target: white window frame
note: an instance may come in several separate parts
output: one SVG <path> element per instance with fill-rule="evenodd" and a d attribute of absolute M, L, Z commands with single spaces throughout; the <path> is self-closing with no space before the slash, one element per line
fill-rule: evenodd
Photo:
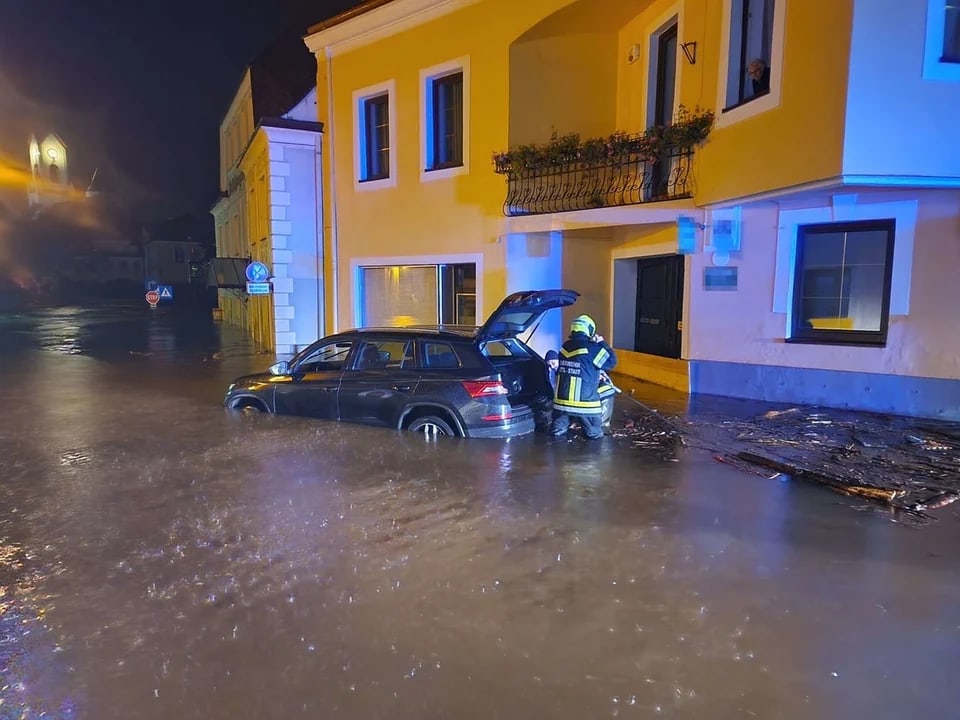
<path fill-rule="evenodd" d="M 945 0 L 927 0 L 926 34 L 925 38 L 923 72 L 923 79 L 935 81 L 960 82 L 960 63 L 950 62 L 942 62 L 945 27 L 945 20 L 946 4 Z"/>
<path fill-rule="evenodd" d="M 427 68 L 421 69 L 419 74 L 420 100 L 420 176 L 421 182 L 440 180 L 469 173 L 470 139 L 470 56 L 464 56 Z M 430 170 L 433 148 L 433 96 L 432 87 L 433 81 L 460 71 L 463 77 L 463 103 L 462 154 L 463 162 L 461 166 Z"/>
<path fill-rule="evenodd" d="M 770 65 L 770 90 L 766 95 L 747 101 L 725 112 L 730 63 L 730 46 L 733 23 L 733 4 L 735 0 L 723 0 L 721 47 L 717 93 L 717 106 L 719 110 L 715 127 L 722 128 L 779 107 L 780 103 L 783 72 L 786 5 L 791 0 L 776 0 L 774 12 Z"/>
<path fill-rule="evenodd" d="M 910 315 L 910 298 L 913 270 L 913 249 L 919 209 L 917 200 L 874 202 L 865 197 L 862 203 L 855 194 L 834 195 L 832 205 L 780 211 L 775 268 L 773 302 L 772 312 L 786 315 L 785 337 L 789 337 L 792 327 L 793 292 L 795 284 L 797 235 L 799 226 L 811 224 L 889 219 L 895 219 L 894 253 L 888 317 Z"/>
<path fill-rule="evenodd" d="M 384 82 L 353 91 L 354 163 L 354 190 L 359 191 L 368 191 L 396 187 L 398 171 L 397 156 L 397 124 L 398 116 L 396 98 L 396 83 L 393 78 Z M 389 177 L 377 180 L 364 181 L 363 176 L 365 165 L 367 147 L 366 129 L 364 115 L 364 105 L 366 101 L 381 95 L 388 95 L 389 147 Z"/>

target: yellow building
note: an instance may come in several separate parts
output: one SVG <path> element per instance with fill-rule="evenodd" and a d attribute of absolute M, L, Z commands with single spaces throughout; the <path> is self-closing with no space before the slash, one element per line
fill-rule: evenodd
<path fill-rule="evenodd" d="M 509 291 L 540 287 L 571 287 L 583 296 L 564 318 L 547 320 L 536 337 L 540 351 L 561 343 L 571 314 L 589 312 L 618 350 L 621 371 L 686 391 L 942 415 L 960 415 L 960 340 L 939 308 L 960 306 L 960 289 L 943 268 L 960 262 L 960 153 L 947 107 L 960 107 L 954 18 L 948 0 L 573 0 L 371 0 L 310 30 L 305 42 L 317 59 L 318 113 L 324 126 L 323 187 L 327 327 L 331 330 L 356 325 L 481 321 Z"/>
<path fill-rule="evenodd" d="M 246 70 L 220 127 L 220 198 L 211 211 L 215 219 L 217 254 L 214 267 L 223 322 L 243 328 L 262 348 L 287 356 L 324 333 L 319 156 L 322 125 L 318 122 L 313 60 L 296 36 L 274 44 Z M 269 273 L 269 294 L 249 294 L 245 270 L 249 262 L 263 262 Z"/>

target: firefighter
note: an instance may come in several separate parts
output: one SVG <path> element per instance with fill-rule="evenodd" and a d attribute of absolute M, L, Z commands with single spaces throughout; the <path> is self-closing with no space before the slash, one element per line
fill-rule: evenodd
<path fill-rule="evenodd" d="M 596 331 L 596 324 L 588 315 L 580 315 L 571 324 L 569 337 L 561 348 L 554 403 L 552 430 L 554 436 L 564 435 L 569 428 L 571 414 L 579 420 L 588 439 L 602 439 L 603 398 L 614 391 L 608 381 L 601 381 L 601 374 L 613 369 L 617 363 L 614 351 Z"/>

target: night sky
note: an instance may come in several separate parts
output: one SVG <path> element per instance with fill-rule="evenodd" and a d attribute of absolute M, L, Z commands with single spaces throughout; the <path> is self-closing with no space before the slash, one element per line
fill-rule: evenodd
<path fill-rule="evenodd" d="M 28 135 L 57 132 L 68 146 L 70 181 L 83 188 L 97 166 L 105 188 L 120 195 L 142 220 L 159 219 L 187 212 L 206 214 L 218 191 L 218 126 L 241 79 L 243 69 L 266 44 L 287 28 L 302 35 L 309 25 L 359 3 L 349 0 L 0 0 L 0 154 L 26 165 Z"/>

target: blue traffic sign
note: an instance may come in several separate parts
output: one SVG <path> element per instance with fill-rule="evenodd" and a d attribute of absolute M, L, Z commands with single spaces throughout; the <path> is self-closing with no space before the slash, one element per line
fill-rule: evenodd
<path fill-rule="evenodd" d="M 173 292 L 173 287 L 170 285 L 159 285 L 157 288 L 158 293 L 161 300 L 173 300 L 174 295 Z"/>
<path fill-rule="evenodd" d="M 269 276 L 269 270 L 264 263 L 257 261 L 252 261 L 247 267 L 245 273 L 247 280 L 252 283 L 261 283 L 266 281 Z"/>

